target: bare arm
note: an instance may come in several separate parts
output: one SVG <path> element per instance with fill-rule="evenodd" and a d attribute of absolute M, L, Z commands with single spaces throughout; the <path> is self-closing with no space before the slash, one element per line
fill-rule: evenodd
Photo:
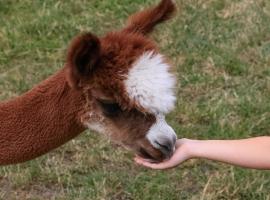
<path fill-rule="evenodd" d="M 270 137 L 265 136 L 263 137 L 258 137 L 246 139 L 236 140 L 197 140 L 181 139 L 177 141 L 176 151 L 170 160 L 162 162 L 157 164 L 151 163 L 146 161 L 141 158 L 135 158 L 135 161 L 140 164 L 154 169 L 161 169 L 172 168 L 191 158 L 201 158 L 218 161 L 230 164 L 248 168 L 265 169 L 270 169 Z"/>

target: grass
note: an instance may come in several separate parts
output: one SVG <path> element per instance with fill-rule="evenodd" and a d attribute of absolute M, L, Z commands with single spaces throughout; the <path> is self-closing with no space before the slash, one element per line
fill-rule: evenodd
<path fill-rule="evenodd" d="M 152 36 L 158 43 L 164 53 L 169 56 L 176 66 L 179 81 L 178 92 L 178 101 L 175 111 L 168 116 L 168 120 L 180 137 L 204 139 L 221 139 L 244 138 L 252 136 L 269 135 L 270 123 L 270 2 L 266 0 L 178 0 L 179 12 L 171 22 L 160 26 Z M 205 160 L 191 160 L 172 170 L 166 171 L 153 171 L 134 165 L 131 154 L 109 142 L 104 138 L 94 133 L 86 132 L 60 148 L 35 160 L 19 165 L 0 168 L 0 199 L 110 199 L 121 200 L 160 199 L 164 200 L 183 199 L 236 199 L 253 200 L 270 199 L 270 174 L 266 171 L 243 169 Z M 157 2 L 157 0 L 93 0 L 89 1 L 81 0 L 46 0 L 0 0 L 0 99 L 4 100 L 21 94 L 62 67 L 64 62 L 64 53 L 68 43 L 72 37 L 82 31 L 91 31 L 99 35 L 122 27 L 128 15 L 136 10 Z"/>

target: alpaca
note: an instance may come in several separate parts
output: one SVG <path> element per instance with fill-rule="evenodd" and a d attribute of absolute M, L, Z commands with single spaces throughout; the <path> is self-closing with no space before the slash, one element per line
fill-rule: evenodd
<path fill-rule="evenodd" d="M 172 155 L 176 139 L 176 135 L 172 128 L 166 123 L 164 116 L 173 109 L 175 100 L 174 90 L 176 81 L 168 61 L 159 51 L 154 42 L 147 37 L 156 25 L 170 18 L 175 10 L 175 3 L 171 0 L 163 0 L 156 6 L 137 13 L 129 17 L 128 24 L 122 30 L 109 33 L 102 37 L 98 37 L 91 33 L 83 33 L 73 39 L 67 51 L 67 57 L 64 67 L 59 71 L 24 94 L 11 100 L 0 103 L 0 165 L 15 164 L 33 159 L 46 153 L 70 140 L 88 128 L 99 133 L 105 134 L 111 139 L 130 149 L 141 156 L 157 161 L 161 161 Z"/>

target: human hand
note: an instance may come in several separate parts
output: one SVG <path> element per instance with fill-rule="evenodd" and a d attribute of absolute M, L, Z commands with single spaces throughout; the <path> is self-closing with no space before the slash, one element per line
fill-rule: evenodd
<path fill-rule="evenodd" d="M 173 168 L 177 166 L 187 160 L 191 158 L 192 156 L 189 146 L 189 145 L 191 142 L 191 140 L 187 139 L 178 139 L 176 143 L 176 149 L 172 157 L 168 160 L 166 160 L 160 163 L 151 163 L 151 161 L 149 160 L 144 159 L 138 156 L 137 155 L 134 159 L 137 164 L 150 168 L 155 169 L 166 169 Z"/>

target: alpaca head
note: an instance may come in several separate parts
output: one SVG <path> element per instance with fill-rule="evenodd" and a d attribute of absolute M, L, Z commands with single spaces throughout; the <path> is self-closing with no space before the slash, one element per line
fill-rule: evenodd
<path fill-rule="evenodd" d="M 176 135 L 173 130 L 166 122 L 164 116 L 173 109 L 175 98 L 174 94 L 175 80 L 174 76 L 171 72 L 171 67 L 165 56 L 160 53 L 154 42 L 147 37 L 147 34 L 151 32 L 155 25 L 169 18 L 176 7 L 171 0 L 163 0 L 158 6 L 135 14 L 130 17 L 128 25 L 121 31 L 110 33 L 103 37 L 98 37 L 91 33 L 87 33 L 77 36 L 71 43 L 68 52 L 66 67 L 67 77 L 69 83 L 72 88 L 83 91 L 85 95 L 87 103 L 85 112 L 82 118 L 82 123 L 89 128 L 98 132 L 106 134 L 115 141 L 133 150 L 141 156 L 159 161 L 169 157 L 173 152 L 176 139 Z"/>

